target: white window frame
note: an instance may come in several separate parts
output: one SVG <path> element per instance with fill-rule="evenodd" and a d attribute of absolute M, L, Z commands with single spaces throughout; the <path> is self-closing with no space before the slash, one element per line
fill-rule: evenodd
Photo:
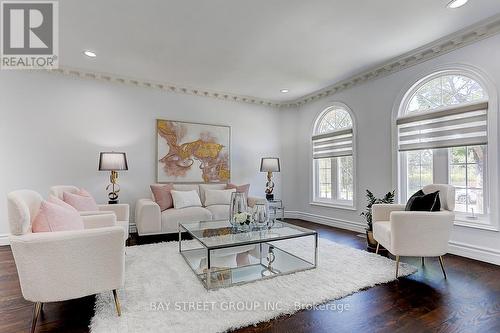
<path fill-rule="evenodd" d="M 487 122 L 488 130 L 488 140 L 486 160 L 486 171 L 487 177 L 484 182 L 484 189 L 485 207 L 489 213 L 479 217 L 476 221 L 468 219 L 465 213 L 456 212 L 455 225 L 487 230 L 499 231 L 498 210 L 498 188 L 500 188 L 498 173 L 498 167 L 500 163 L 500 154 L 498 154 L 498 105 L 497 88 L 489 78 L 487 74 L 472 66 L 461 64 L 453 64 L 436 68 L 425 75 L 420 79 L 402 90 L 394 105 L 393 112 L 392 140 L 393 144 L 393 183 L 398 189 L 398 202 L 402 203 L 406 202 L 405 194 L 406 180 L 406 156 L 398 151 L 398 136 L 396 123 L 396 119 L 404 114 L 415 91 L 431 80 L 443 75 L 459 75 L 466 76 L 478 82 L 484 90 L 488 103 L 488 118 Z M 434 151 L 433 158 L 433 170 L 437 169 L 435 163 L 442 163 L 443 155 L 447 151 L 444 148 L 441 154 L 439 149 Z M 449 164 L 447 162 L 444 175 L 438 175 L 438 179 L 434 173 L 433 177 L 436 184 L 445 177 L 442 182 L 448 183 L 448 168 Z M 445 161 L 447 161 L 447 155 Z"/>
<path fill-rule="evenodd" d="M 339 102 L 331 102 L 324 106 L 321 111 L 314 119 L 311 132 L 310 150 L 311 168 L 310 195 L 310 205 L 351 210 L 356 210 L 357 186 L 356 171 L 357 167 L 356 154 L 356 139 L 357 135 L 356 130 L 356 120 L 352 111 L 345 103 Z M 324 115 L 335 108 L 340 108 L 346 111 L 351 118 L 353 134 L 352 138 L 353 142 L 353 151 L 352 155 L 353 161 L 353 200 L 342 200 L 334 198 L 334 192 L 338 191 L 339 183 L 335 181 L 338 177 L 338 169 L 336 165 L 334 166 L 337 161 L 333 157 L 331 170 L 332 188 L 332 199 L 323 198 L 318 198 L 317 194 L 319 190 L 319 177 L 315 177 L 318 173 L 318 167 L 313 158 L 313 151 L 312 136 L 318 133 L 316 131 Z"/>

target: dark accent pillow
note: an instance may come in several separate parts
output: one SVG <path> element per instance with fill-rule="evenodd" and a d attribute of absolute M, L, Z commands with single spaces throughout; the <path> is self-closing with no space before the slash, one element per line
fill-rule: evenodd
<path fill-rule="evenodd" d="M 409 198 L 405 208 L 406 211 L 430 211 L 434 212 L 436 211 L 440 211 L 441 208 L 440 203 L 439 191 L 434 192 L 432 193 L 426 194 L 421 190 L 419 190 Z"/>

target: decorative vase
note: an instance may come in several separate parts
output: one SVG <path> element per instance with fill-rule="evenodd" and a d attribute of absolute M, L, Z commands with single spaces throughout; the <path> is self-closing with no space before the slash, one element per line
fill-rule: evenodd
<path fill-rule="evenodd" d="M 253 211 L 253 220 L 255 224 L 258 228 L 263 228 L 267 227 L 269 220 L 270 216 L 269 207 L 267 203 L 258 203 L 254 206 Z"/>
<path fill-rule="evenodd" d="M 235 216 L 240 213 L 247 212 L 247 199 L 245 193 L 235 192 L 234 191 L 231 195 L 230 204 L 230 209 L 229 220 L 231 225 L 234 226 L 239 226 L 239 222 L 237 222 Z"/>

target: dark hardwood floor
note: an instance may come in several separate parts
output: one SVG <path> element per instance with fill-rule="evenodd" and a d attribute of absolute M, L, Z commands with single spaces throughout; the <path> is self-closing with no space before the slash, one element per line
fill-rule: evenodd
<path fill-rule="evenodd" d="M 268 322 L 238 330 L 239 333 L 260 332 L 446 332 L 500 332 L 500 266 L 489 264 L 452 255 L 445 255 L 445 263 L 448 279 L 443 278 L 437 258 L 428 258 L 422 267 L 419 258 L 403 258 L 402 261 L 408 262 L 418 267 L 419 271 L 411 276 L 389 283 L 377 286 L 351 295 L 340 300 L 330 302 L 350 307 L 346 311 L 322 310 L 306 310 Z M 10 247 L 4 245 L 0 250 L 0 332 L 29 332 L 33 305 L 22 298 L 16 270 Z M 88 325 L 93 314 L 94 296 L 70 301 L 45 304 L 38 326 L 37 332 L 88 332 Z M 356 248 L 365 249 L 365 240 L 352 232 L 298 220 L 287 220 L 292 223 L 317 230 L 321 237 Z M 141 237 L 133 236 L 130 241 L 131 245 L 171 240 L 173 237 Z"/>

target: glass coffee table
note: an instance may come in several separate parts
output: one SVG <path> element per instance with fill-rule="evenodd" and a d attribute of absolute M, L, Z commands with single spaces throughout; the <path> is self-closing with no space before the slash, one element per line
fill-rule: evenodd
<path fill-rule="evenodd" d="M 302 271 L 316 268 L 318 257 L 318 235 L 316 231 L 311 230 L 280 221 L 276 221 L 270 226 L 260 229 L 254 227 L 247 231 L 240 231 L 236 228 L 231 226 L 227 220 L 179 224 L 179 251 L 182 256 L 206 289 L 217 289 Z M 186 241 L 181 239 L 181 232 L 188 232 L 195 241 Z"/>

